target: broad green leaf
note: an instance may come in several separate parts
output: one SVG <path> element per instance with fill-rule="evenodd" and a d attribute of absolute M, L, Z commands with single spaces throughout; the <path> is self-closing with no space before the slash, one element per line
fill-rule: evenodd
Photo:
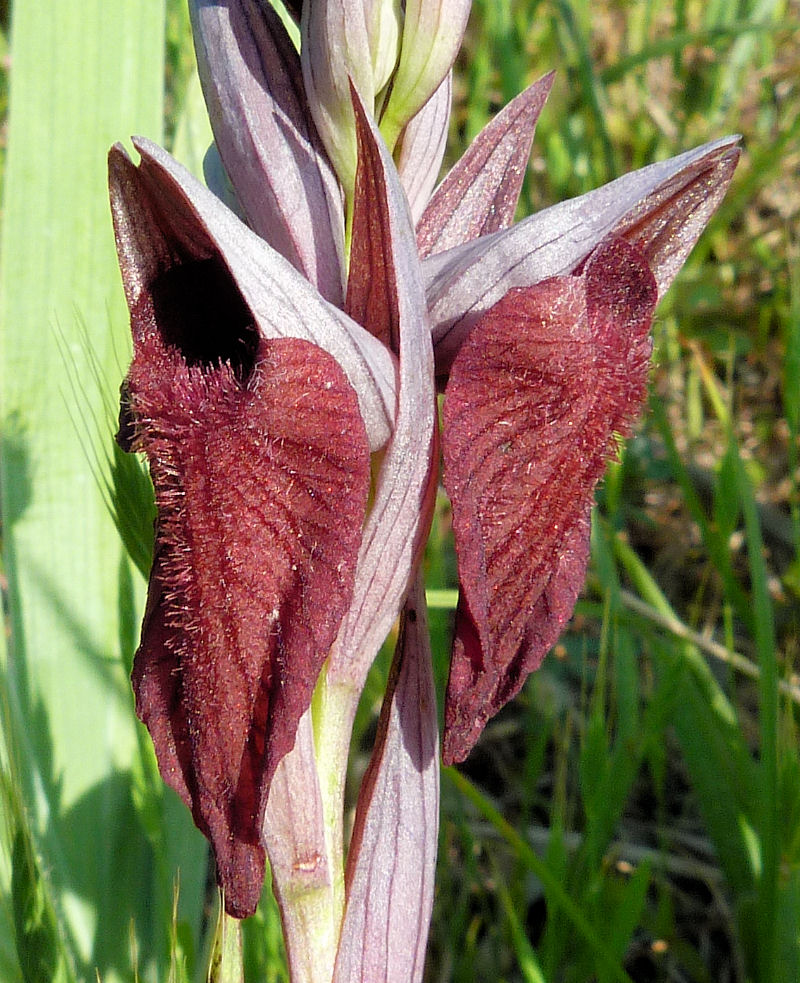
<path fill-rule="evenodd" d="M 11 41 L 13 64 L 2 236 L 3 265 L 0 282 L 0 380 L 3 450 L 0 472 L 3 540 L 10 606 L 10 658 L 0 686 L 11 710 L 10 728 L 36 842 L 59 900 L 58 908 L 81 978 L 94 979 L 96 967 L 105 983 L 131 975 L 130 926 L 133 920 L 141 976 L 166 947 L 173 871 L 170 861 L 155 864 L 132 798 L 129 769 L 139 750 L 127 672 L 141 611 L 141 583 L 131 575 L 101 491 L 100 462 L 108 460 L 112 433 L 103 402 L 116 392 L 128 354 L 127 320 L 116 263 L 106 189 L 107 147 L 135 132 L 159 139 L 161 129 L 164 35 L 164 0 L 35 0 L 14 5 Z M 189 846 L 181 877 L 184 894 L 192 896 L 204 853 Z M 194 842 L 180 825 L 172 835 L 179 841 Z M 178 917 L 198 917 L 188 909 Z"/>

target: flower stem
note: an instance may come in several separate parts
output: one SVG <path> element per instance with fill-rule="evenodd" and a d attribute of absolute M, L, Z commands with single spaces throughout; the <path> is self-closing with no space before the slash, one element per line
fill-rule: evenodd
<path fill-rule="evenodd" d="M 359 696 L 357 689 L 348 683 L 330 681 L 326 665 L 323 670 L 315 692 L 312 713 L 317 766 L 322 798 L 326 845 L 331 864 L 333 897 L 332 901 L 340 923 L 344 913 L 345 899 L 344 868 L 344 796 L 352 728 Z"/>
<path fill-rule="evenodd" d="M 264 840 L 272 867 L 274 892 L 281 911 L 292 983 L 331 983 L 345 908 L 345 879 L 343 822 L 345 785 L 350 737 L 359 694 L 354 685 L 330 681 L 326 667 L 320 675 L 309 712 L 301 721 L 294 749 L 282 761 L 273 780 L 264 828 Z"/>

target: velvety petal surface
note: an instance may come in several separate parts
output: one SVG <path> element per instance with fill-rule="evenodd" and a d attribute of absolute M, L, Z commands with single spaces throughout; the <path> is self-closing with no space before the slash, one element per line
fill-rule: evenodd
<path fill-rule="evenodd" d="M 530 286 L 549 277 L 571 272 L 609 235 L 619 235 L 641 247 L 656 279 L 662 297 L 725 193 L 739 157 L 738 138 L 726 138 L 626 175 L 586 195 L 550 207 L 505 230 L 425 259 L 423 266 L 435 348 L 437 376 L 445 376 L 462 343 L 481 317 L 512 288 Z"/>
<path fill-rule="evenodd" d="M 310 281 L 332 303 L 341 307 L 343 287 L 343 206 L 339 186 L 313 122 L 305 94 L 300 57 L 277 14 L 269 4 L 255 0 L 191 0 L 190 9 L 199 70 L 216 144 L 251 227 Z"/>
<path fill-rule="evenodd" d="M 482 317 L 453 362 L 443 406 L 444 483 L 452 503 L 460 588 L 455 637 L 446 701 L 443 759 L 447 765 L 466 757 L 489 718 L 516 693 L 559 636 L 583 584 L 589 552 L 590 513 L 594 489 L 615 449 L 615 435 L 627 433 L 644 400 L 651 349 L 649 329 L 658 293 L 656 281 L 640 251 L 621 240 L 609 240 L 591 255 L 582 274 L 551 278 L 527 289 L 514 289 Z"/>
<path fill-rule="evenodd" d="M 332 983 L 418 983 L 422 978 L 429 921 L 432 909 L 438 833 L 439 794 L 438 727 L 423 579 L 419 575 L 402 614 L 402 625 L 370 764 L 361 785 L 347 867 L 347 903 Z"/>
<path fill-rule="evenodd" d="M 347 308 L 351 315 L 398 353 L 399 381 L 394 431 L 382 457 L 359 556 L 353 607 L 349 610 L 330 660 L 329 679 L 350 679 L 359 692 L 373 659 L 399 613 L 429 530 L 436 485 L 436 413 L 431 340 L 415 238 L 405 196 L 386 146 L 354 91 L 354 102 L 359 144 L 359 164 L 355 195 L 350 276 L 347 293 Z"/>
<path fill-rule="evenodd" d="M 391 353 L 362 327 L 326 301 L 291 264 L 238 219 L 217 197 L 160 147 L 144 139 L 133 140 L 141 155 L 141 163 L 136 167 L 119 146 L 109 153 L 109 184 L 116 239 L 128 305 L 132 307 L 156 275 L 173 266 L 199 262 L 215 269 L 247 306 L 262 337 L 295 337 L 307 340 L 331 353 L 343 369 L 356 392 L 373 451 L 384 445 L 392 430 L 396 399 L 396 362 Z"/>
<path fill-rule="evenodd" d="M 260 831 L 269 785 L 277 764 L 293 745 L 298 722 L 309 706 L 316 678 L 350 602 L 369 482 L 369 450 L 355 395 L 335 360 L 319 348 L 298 339 L 263 339 L 240 323 L 217 325 L 223 346 L 215 359 L 207 324 L 197 324 L 179 268 L 156 281 L 132 312 L 135 355 L 125 384 L 134 428 L 134 447 L 147 455 L 158 507 L 157 558 L 151 579 L 149 611 L 132 673 L 139 714 L 152 732 L 162 774 L 191 807 L 196 823 L 212 842 L 228 912 L 241 918 L 254 912 L 265 871 Z M 241 328 L 231 346 L 225 328 Z"/>
<path fill-rule="evenodd" d="M 494 232 L 512 225 L 529 158 L 537 121 L 552 86 L 554 73 L 549 73 L 521 93 L 484 127 L 461 158 L 448 173 L 427 206 L 417 226 L 417 240 L 420 253 L 423 257 L 453 248 L 480 236 Z"/>

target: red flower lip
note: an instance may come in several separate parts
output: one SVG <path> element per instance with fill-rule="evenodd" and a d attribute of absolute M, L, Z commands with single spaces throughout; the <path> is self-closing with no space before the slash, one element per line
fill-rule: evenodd
<path fill-rule="evenodd" d="M 512 290 L 478 322 L 453 363 L 444 399 L 444 482 L 452 503 L 461 592 L 445 712 L 444 763 L 464 760 L 488 720 L 515 694 L 558 638 L 583 586 L 589 554 L 590 511 L 594 489 L 615 449 L 615 435 L 627 433 L 644 400 L 651 348 L 649 329 L 657 298 L 657 284 L 641 252 L 621 239 L 611 239 L 592 253 L 580 275 L 551 278 L 529 288 Z"/>
<path fill-rule="evenodd" d="M 308 707 L 316 679 L 351 601 L 369 482 L 369 447 L 356 396 L 336 360 L 303 339 L 257 339 L 240 362 L 222 356 L 230 339 L 223 338 L 220 356 L 214 360 L 205 335 L 202 354 L 171 343 L 161 326 L 173 321 L 157 314 L 158 282 L 134 312 L 134 357 L 127 379 L 128 400 L 134 424 L 134 447 L 148 456 L 158 510 L 155 563 L 151 575 L 147 615 L 132 674 L 138 712 L 152 734 L 162 774 L 190 807 L 198 827 L 211 839 L 229 912 L 241 918 L 255 911 L 265 867 L 261 831 L 270 783 L 277 764 L 292 747 L 298 721 Z"/>

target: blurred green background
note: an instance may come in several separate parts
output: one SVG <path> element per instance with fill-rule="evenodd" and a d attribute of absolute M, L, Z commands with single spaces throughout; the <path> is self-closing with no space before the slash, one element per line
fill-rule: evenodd
<path fill-rule="evenodd" d="M 554 67 L 556 83 L 538 128 L 520 214 L 586 191 L 624 172 L 728 133 L 742 133 L 744 153 L 728 196 L 657 313 L 655 362 L 649 411 L 600 490 L 588 584 L 567 633 L 518 698 L 493 722 L 464 768 L 444 774 L 438 885 L 426 979 L 430 981 L 716 981 L 795 983 L 800 979 L 800 771 L 797 662 L 800 617 L 800 3 L 769 0 L 638 3 L 476 0 L 456 79 L 449 159 L 454 161 L 487 119 L 528 83 Z M 195 171 L 209 140 L 185 11 L 180 0 L 21 0 L 0 5 L 0 173 L 3 182 L 0 326 L 3 632 L 0 637 L 0 981 L 175 981 L 204 979 L 204 948 L 215 916 L 204 842 L 173 795 L 162 788 L 147 737 L 135 721 L 127 677 L 138 634 L 144 583 L 133 562 L 147 556 L 147 516 L 124 522 L 148 488 L 139 464 L 114 450 L 116 392 L 128 359 L 128 333 L 105 189 L 105 156 L 111 143 L 136 132 L 163 142 Z M 442 498 L 427 558 L 437 679 L 446 677 L 455 574 L 447 502 Z M 285 979 L 274 903 L 267 897 L 245 932 L 247 981 Z M 386 662 L 378 662 L 366 693 L 353 751 L 356 771 L 367 754 Z M 124 548 L 111 513 L 126 531 Z"/>

